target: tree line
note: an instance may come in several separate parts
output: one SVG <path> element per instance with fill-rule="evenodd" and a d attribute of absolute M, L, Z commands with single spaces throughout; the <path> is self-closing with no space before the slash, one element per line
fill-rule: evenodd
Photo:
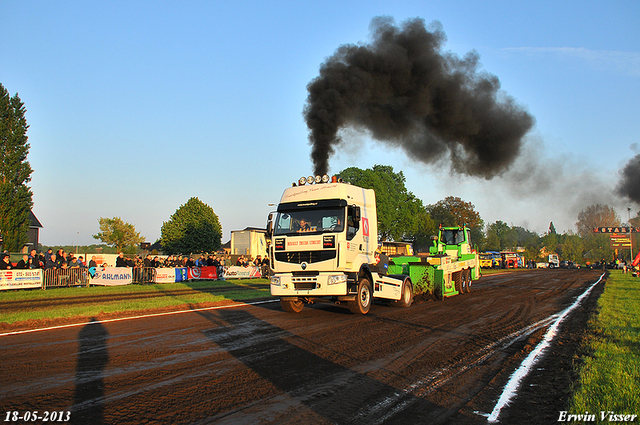
<path fill-rule="evenodd" d="M 433 204 L 426 205 L 406 188 L 406 179 L 402 171 L 396 173 L 391 166 L 375 165 L 370 169 L 348 168 L 337 174 L 345 181 L 366 188 L 375 189 L 377 205 L 379 234 L 380 240 L 408 241 L 413 243 L 415 251 L 426 252 L 431 244 L 431 236 L 436 235 L 440 224 L 444 226 L 468 226 L 471 231 L 472 242 L 481 252 L 523 249 L 525 258 L 540 262 L 548 260 L 548 254 L 557 253 L 562 259 L 584 264 L 588 261 L 594 262 L 603 260 L 612 261 L 616 255 L 627 260 L 633 255 L 628 248 L 617 251 L 610 247 L 609 236 L 605 234 L 593 234 L 593 228 L 605 226 L 620 226 L 624 224 L 614 209 L 607 205 L 599 204 L 589 205 L 577 215 L 576 230 L 559 234 L 551 221 L 548 231 L 542 235 L 519 226 L 510 226 L 501 220 L 486 225 L 472 203 L 463 200 L 458 197 L 450 196 Z M 640 216 L 636 215 L 627 225 L 640 228 Z"/>

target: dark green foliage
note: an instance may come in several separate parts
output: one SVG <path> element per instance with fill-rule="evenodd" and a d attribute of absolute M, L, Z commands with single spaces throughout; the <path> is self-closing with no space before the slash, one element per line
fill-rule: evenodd
<path fill-rule="evenodd" d="M 194 196 L 183 205 L 173 214 L 168 222 L 164 222 L 161 229 L 161 243 L 165 254 L 186 254 L 217 251 L 221 247 L 222 229 L 218 217 L 210 206 L 206 205 Z"/>
<path fill-rule="evenodd" d="M 410 240 L 420 243 L 424 242 L 428 244 L 429 235 L 434 234 L 435 228 L 421 201 L 406 189 L 405 183 L 406 179 L 401 171 L 396 174 L 391 166 L 376 165 L 371 169 L 364 170 L 354 167 L 347 168 L 337 175 L 346 182 L 362 187 L 375 190 L 376 194 L 378 225 L 378 232 L 381 240 L 393 240 L 397 241 Z"/>
<path fill-rule="evenodd" d="M 25 116 L 26 109 L 17 94 L 11 98 L 6 88 L 0 83 L 0 234 L 3 240 L 3 248 L 10 251 L 19 251 L 28 242 L 29 218 L 29 213 L 33 205 L 31 189 L 26 185 L 31 179 L 32 168 L 26 159 L 30 147 L 26 133 L 28 128 Z"/>
<path fill-rule="evenodd" d="M 465 225 L 470 228 L 471 236 L 471 241 L 473 245 L 481 246 L 484 241 L 484 222 L 472 203 L 463 201 L 460 197 L 449 196 L 435 204 L 426 206 L 426 210 L 430 215 L 434 223 L 445 226 L 461 226 Z"/>

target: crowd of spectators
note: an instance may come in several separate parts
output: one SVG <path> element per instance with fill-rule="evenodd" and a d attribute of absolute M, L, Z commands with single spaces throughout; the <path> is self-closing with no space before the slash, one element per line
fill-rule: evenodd
<path fill-rule="evenodd" d="M 2 253 L 2 260 L 0 260 L 0 270 L 17 269 L 62 269 L 86 267 L 83 256 L 76 257 L 75 255 L 67 253 L 62 249 L 54 253 L 50 249 L 42 255 L 34 249 L 28 254 L 24 254 L 20 260 L 14 266 L 10 260 L 10 256 L 8 252 Z"/>
<path fill-rule="evenodd" d="M 233 265 L 230 255 L 204 254 L 195 256 L 170 255 L 166 257 L 154 256 L 150 254 L 143 256 L 139 255 L 131 256 L 120 252 L 116 258 L 114 267 L 147 268 L 215 267 L 219 269 L 232 266 L 248 267 L 253 266 L 258 267 L 264 275 L 268 275 L 269 267 L 269 257 L 262 258 L 259 254 L 254 260 L 241 255 Z M 25 254 L 15 266 L 11 263 L 9 253 L 5 252 L 0 254 L 0 270 L 17 269 L 59 269 L 76 268 L 107 267 L 112 265 L 105 263 L 98 265 L 94 255 L 87 263 L 83 257 L 68 253 L 61 249 L 54 253 L 52 249 L 48 249 L 44 254 L 38 253 L 34 248 L 29 254 Z"/>

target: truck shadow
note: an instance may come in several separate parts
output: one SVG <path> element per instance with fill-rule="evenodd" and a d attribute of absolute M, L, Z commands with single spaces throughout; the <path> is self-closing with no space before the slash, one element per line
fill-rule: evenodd
<path fill-rule="evenodd" d="M 109 334 L 105 327 L 93 317 L 90 323 L 84 326 L 78 335 L 79 341 L 78 357 L 76 371 L 74 401 L 71 411 L 71 424 L 104 424 L 104 408 L 103 403 L 105 392 L 103 374 L 109 359 L 107 345 Z"/>
<path fill-rule="evenodd" d="M 261 377 L 268 381 L 295 401 L 311 410 L 331 423 L 427 423 L 429 418 L 421 417 L 425 412 L 443 412 L 443 408 L 414 395 L 323 357 L 298 346 L 297 342 L 303 345 L 307 342 L 286 330 L 266 322 L 243 310 L 234 309 L 211 312 L 198 312 L 201 316 L 217 325 L 204 333 L 207 337 Z M 297 405 L 286 412 L 278 412 L 281 416 L 275 422 L 297 422 L 300 409 Z M 402 405 L 402 409 L 397 409 L 397 405 Z M 396 404 L 389 407 L 390 401 Z"/>

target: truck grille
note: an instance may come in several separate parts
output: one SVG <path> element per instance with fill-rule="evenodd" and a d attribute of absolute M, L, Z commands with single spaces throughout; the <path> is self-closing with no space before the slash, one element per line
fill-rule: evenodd
<path fill-rule="evenodd" d="M 296 264 L 300 264 L 304 262 L 309 263 L 314 263 L 329 260 L 336 258 L 336 250 L 323 250 L 321 251 L 299 251 L 277 252 L 275 254 L 276 261 Z"/>
<path fill-rule="evenodd" d="M 313 290 L 317 288 L 317 284 L 318 272 L 294 272 L 292 277 L 292 281 L 294 285 L 295 290 Z"/>

